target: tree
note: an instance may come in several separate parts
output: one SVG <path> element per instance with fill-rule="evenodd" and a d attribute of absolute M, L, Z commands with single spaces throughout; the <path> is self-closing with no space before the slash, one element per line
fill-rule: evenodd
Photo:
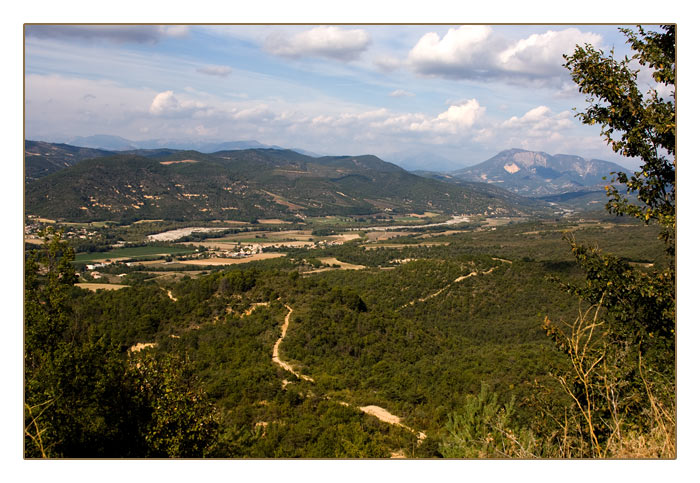
<path fill-rule="evenodd" d="M 33 250 L 28 254 L 25 265 L 25 456 L 29 458 L 96 457 L 203 457 L 216 446 L 219 434 L 218 413 L 201 389 L 198 381 L 188 374 L 182 362 L 172 358 L 156 359 L 147 355 L 140 358 L 140 364 L 126 359 L 118 344 L 111 342 L 107 331 L 100 332 L 95 326 L 86 326 L 72 310 L 73 287 L 76 277 L 72 263 L 73 251 L 62 237 L 62 232 L 48 229 L 44 235 L 45 243 L 41 250 Z"/>
<path fill-rule="evenodd" d="M 581 92 L 587 95 L 588 108 L 577 116 L 585 123 L 601 125 L 601 134 L 617 153 L 642 160 L 641 169 L 629 177 L 624 173 L 613 173 L 612 181 L 625 185 L 626 193 L 620 193 L 614 185 L 606 187 L 609 199 L 606 207 L 611 214 L 632 216 L 646 224 L 657 223 L 669 257 L 669 266 L 646 270 L 637 269 L 614 255 L 603 253 L 597 248 L 577 244 L 572 235 L 567 236 L 573 255 L 585 275 L 585 286 L 562 283 L 565 290 L 579 297 L 582 304 L 588 306 L 573 323 L 556 324 L 546 317 L 544 328 L 570 360 L 570 369 L 557 377 L 574 406 L 561 426 L 564 454 L 588 457 L 675 457 L 675 232 L 676 226 L 675 185 L 675 25 L 662 25 L 658 31 L 621 29 L 635 53 L 632 57 L 619 61 L 588 45 L 578 48 L 565 62 Z M 639 70 L 632 67 L 635 60 L 640 66 L 649 68 L 656 82 L 670 89 L 670 100 L 664 100 L 655 88 L 643 95 L 638 84 Z"/>
<path fill-rule="evenodd" d="M 662 235 L 672 255 L 675 250 L 675 235 L 676 219 L 675 208 L 676 196 L 675 192 L 676 144 L 675 46 L 676 42 L 675 25 L 662 25 L 659 32 L 647 31 L 638 26 L 638 34 L 629 29 L 621 29 L 635 53 L 632 57 L 617 62 L 612 52 L 608 55 L 588 44 L 577 48 L 572 56 L 565 56 L 565 67 L 571 71 L 572 78 L 579 86 L 579 91 L 587 95 L 588 109 L 577 115 L 584 124 L 601 124 L 601 134 L 616 152 L 628 157 L 642 159 L 641 169 L 629 177 L 623 172 L 614 173 L 611 181 L 625 184 L 627 194 L 636 193 L 640 204 L 632 203 L 612 185 L 606 187 L 609 198 L 607 208 L 611 213 L 631 215 L 648 223 L 655 221 L 663 228 Z M 670 89 L 670 99 L 665 99 L 653 88 L 644 94 L 638 85 L 639 69 L 632 68 L 635 61 L 641 66 L 651 69 L 653 78 L 657 83 Z"/>
<path fill-rule="evenodd" d="M 506 404 L 501 404 L 498 399 L 498 395 L 492 391 L 486 384 L 482 383 L 480 395 L 468 395 L 463 408 L 449 414 L 445 429 L 447 433 L 440 445 L 439 450 L 442 456 L 448 458 L 531 458 L 536 457 L 534 435 L 529 431 L 521 428 L 513 421 L 514 399 Z"/>

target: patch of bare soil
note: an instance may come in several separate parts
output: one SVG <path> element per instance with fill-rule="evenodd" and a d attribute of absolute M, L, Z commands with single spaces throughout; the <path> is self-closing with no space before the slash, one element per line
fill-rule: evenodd
<path fill-rule="evenodd" d="M 392 414 L 385 409 L 378 406 L 371 405 L 358 408 L 363 412 L 371 415 L 382 421 L 390 424 L 403 426 L 399 417 Z"/>
<path fill-rule="evenodd" d="M 154 342 L 150 343 L 138 343 L 132 346 L 127 350 L 130 352 L 138 352 L 144 349 L 148 348 L 152 348 L 158 345 Z"/>
<path fill-rule="evenodd" d="M 226 228 L 195 227 L 190 227 L 186 228 L 181 228 L 155 234 L 149 235 L 146 237 L 151 241 L 173 241 L 196 232 L 213 232 L 226 230 Z"/>
<path fill-rule="evenodd" d="M 103 283 L 76 283 L 75 285 L 82 288 L 88 289 L 92 291 L 96 291 L 100 289 L 109 290 L 117 290 L 128 287 L 128 285 L 123 285 Z"/>
<path fill-rule="evenodd" d="M 360 270 L 366 268 L 365 266 L 352 264 L 340 261 L 333 257 L 318 258 L 322 263 L 330 265 L 339 265 L 340 269 L 345 270 Z"/>
<path fill-rule="evenodd" d="M 190 159 L 186 159 L 184 160 L 164 161 L 160 162 L 161 165 L 182 164 L 180 163 L 196 163 L 199 161 Z"/>
<path fill-rule="evenodd" d="M 253 261 L 270 259 L 285 256 L 285 253 L 278 253 L 269 252 L 252 255 L 248 257 L 240 258 L 212 258 L 200 259 L 184 260 L 178 261 L 178 263 L 190 265 L 202 266 L 213 265 L 227 265 L 248 263 Z"/>
<path fill-rule="evenodd" d="M 270 302 L 262 302 L 260 303 L 253 303 L 250 308 L 245 311 L 244 315 L 247 316 L 251 315 L 258 307 L 264 306 L 268 306 Z"/>
<path fill-rule="evenodd" d="M 410 236 L 416 234 L 416 232 L 397 232 L 377 231 L 367 232 L 366 236 L 367 240 L 371 242 L 387 240 L 393 238 L 404 236 Z"/>
<path fill-rule="evenodd" d="M 279 219 L 260 219 L 259 218 L 258 223 L 263 224 L 290 224 L 293 222 L 286 221 Z M 301 207 L 300 207 L 298 208 L 303 208 Z"/>

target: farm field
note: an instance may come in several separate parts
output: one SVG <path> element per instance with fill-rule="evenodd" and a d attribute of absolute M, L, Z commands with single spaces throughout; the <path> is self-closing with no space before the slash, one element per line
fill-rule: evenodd
<path fill-rule="evenodd" d="M 128 287 L 127 285 L 122 285 L 107 283 L 76 283 L 76 286 L 94 291 L 101 290 L 117 290 L 122 289 Z"/>
<path fill-rule="evenodd" d="M 161 255 L 183 255 L 193 253 L 195 250 L 189 247 L 170 247 L 152 246 L 118 248 L 104 252 L 82 253 L 78 253 L 75 258 L 75 262 L 86 262 L 112 259 L 120 259 L 146 257 Z"/>

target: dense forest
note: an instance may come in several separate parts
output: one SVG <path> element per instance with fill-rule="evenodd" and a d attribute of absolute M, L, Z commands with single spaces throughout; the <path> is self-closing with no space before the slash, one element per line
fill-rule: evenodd
<path fill-rule="evenodd" d="M 401 238 L 403 247 L 368 250 L 357 242 L 302 252 L 292 248 L 286 258 L 247 263 L 176 282 L 142 281 L 122 290 L 93 292 L 72 286 L 71 247 L 56 233 L 28 259 L 27 288 L 28 407 L 42 443 L 28 437 L 28 456 L 82 456 L 332 457 L 452 457 L 451 428 L 478 395 L 508 421 L 508 427 L 527 432 L 528 438 L 550 438 L 558 432 L 556 421 L 570 410 L 567 396 L 553 374 L 567 371 L 567 354 L 558 351 L 542 325 L 545 315 L 556 321 L 577 317 L 578 299 L 561 288 L 561 283 L 577 284 L 585 279 L 561 234 L 574 229 L 577 239 L 596 239 L 603 247 L 618 247 L 625 239 L 626 258 L 661 265 L 668 260 L 660 244 L 653 244 L 659 229 L 622 223 L 603 229 L 600 223 L 542 222 L 501 226 L 497 229 L 434 236 L 448 244 L 425 247 L 417 236 Z M 294 309 L 280 355 L 310 380 L 289 373 L 272 362 L 272 350 L 289 307 Z M 363 270 L 313 270 L 307 259 L 326 256 L 370 267 Z M 405 427 L 387 424 L 358 410 L 372 404 L 400 417 Z M 535 456 L 555 456 L 560 440 L 528 450 Z M 504 456 L 497 447 L 473 455 Z M 427 435 L 421 441 L 406 427 Z M 59 434 L 69 429 L 76 438 Z"/>

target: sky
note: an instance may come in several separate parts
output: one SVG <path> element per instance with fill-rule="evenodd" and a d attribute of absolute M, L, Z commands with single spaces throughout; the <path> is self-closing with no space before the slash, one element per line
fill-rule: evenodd
<path fill-rule="evenodd" d="M 25 30 L 25 137 L 32 140 L 68 142 L 75 137 L 108 134 L 132 140 L 225 141 L 255 140 L 265 144 L 302 149 L 322 155 L 374 154 L 412 169 L 457 169 L 484 161 L 505 149 L 516 148 L 611 160 L 632 168 L 636 161 L 617 157 L 601 138 L 599 127 L 581 125 L 572 108 L 585 109 L 586 101 L 563 66 L 563 55 L 586 43 L 620 56 L 630 53 L 624 37 L 615 25 L 315 25 L 26 25 Z M 653 79 L 642 76 L 639 80 L 652 88 Z"/>

